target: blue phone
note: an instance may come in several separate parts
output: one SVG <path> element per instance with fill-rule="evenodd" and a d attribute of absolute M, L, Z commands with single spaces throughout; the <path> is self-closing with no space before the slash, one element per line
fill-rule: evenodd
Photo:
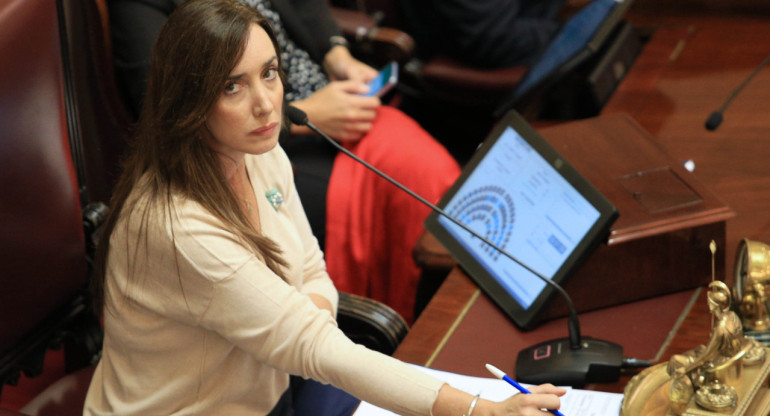
<path fill-rule="evenodd" d="M 369 84 L 370 90 L 364 95 L 381 97 L 391 90 L 396 84 L 398 80 L 398 64 L 395 62 L 390 62 L 378 73 L 377 77 L 372 80 Z"/>

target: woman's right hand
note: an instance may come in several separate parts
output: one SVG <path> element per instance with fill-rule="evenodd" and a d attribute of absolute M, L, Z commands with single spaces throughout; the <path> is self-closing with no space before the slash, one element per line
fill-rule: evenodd
<path fill-rule="evenodd" d="M 501 402 L 495 402 L 481 399 L 477 402 L 471 416 L 523 416 L 546 415 L 551 414 L 542 409 L 556 410 L 560 408 L 560 397 L 566 394 L 566 390 L 549 384 L 544 384 L 530 388 L 531 394 L 516 394 Z M 447 384 L 442 387 L 433 408 L 433 415 L 438 416 L 454 416 L 466 414 L 472 400 L 469 394 L 454 388 Z"/>
<path fill-rule="evenodd" d="M 551 384 L 545 384 L 530 388 L 531 394 L 517 394 L 502 402 L 488 402 L 494 406 L 491 413 L 479 412 L 474 414 L 480 416 L 485 414 L 492 415 L 513 415 L 517 416 L 540 415 L 551 414 L 541 409 L 558 410 L 560 406 L 560 397 L 566 394 L 566 390 L 555 386 Z"/>
<path fill-rule="evenodd" d="M 336 140 L 341 141 L 358 141 L 371 129 L 377 110 L 381 103 L 378 97 L 360 95 L 368 91 L 368 86 L 360 81 L 349 80 L 331 82 L 325 87 L 317 91 L 308 98 L 290 104 L 304 111 L 307 115 L 309 120 L 321 130 Z M 291 132 L 300 134 L 309 132 L 304 128 L 293 126 Z"/>

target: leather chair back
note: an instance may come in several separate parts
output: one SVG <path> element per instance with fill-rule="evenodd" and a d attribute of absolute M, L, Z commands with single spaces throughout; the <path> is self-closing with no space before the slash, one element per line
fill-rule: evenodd
<path fill-rule="evenodd" d="M 0 68 L 0 202 L 0 309 L 0 377 L 4 378 L 20 368 L 21 349 L 49 347 L 30 339 L 33 331 L 60 309 L 66 307 L 86 283 L 87 269 L 84 234 L 81 217 L 79 190 L 70 149 L 62 67 L 56 8 L 49 0 L 7 0 L 0 8 L 0 61 L 5 62 Z M 59 324 L 55 318 L 48 326 L 53 327 Z"/>
<path fill-rule="evenodd" d="M 88 33 L 73 35 L 66 30 L 92 2 L 68 0 L 8 0 L 0 4 L 0 61 L 7 63 L 0 66 L 0 191 L 3 196 L 0 202 L 0 288 L 0 384 L 13 383 L 23 374 L 33 378 L 41 373 L 47 348 L 64 345 L 65 371 L 74 371 L 94 362 L 101 347 L 101 328 L 92 311 L 88 290 L 88 234 L 84 230 L 84 215 L 96 201 L 95 196 L 106 201 L 111 190 L 106 158 L 119 154 L 110 147 L 113 137 L 103 125 L 107 100 L 86 95 L 100 84 L 100 76 L 85 71 L 85 57 L 91 57 Z"/>

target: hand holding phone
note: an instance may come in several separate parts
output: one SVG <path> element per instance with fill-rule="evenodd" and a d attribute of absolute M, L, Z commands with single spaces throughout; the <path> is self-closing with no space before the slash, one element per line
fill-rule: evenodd
<path fill-rule="evenodd" d="M 388 63 L 369 84 L 370 90 L 363 95 L 382 97 L 396 85 L 398 80 L 398 64 L 395 62 Z"/>

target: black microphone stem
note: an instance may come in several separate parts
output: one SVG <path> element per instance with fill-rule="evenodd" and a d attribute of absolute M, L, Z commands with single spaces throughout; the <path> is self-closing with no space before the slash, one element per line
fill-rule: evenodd
<path fill-rule="evenodd" d="M 712 131 L 719 127 L 723 119 L 723 114 L 731 102 L 745 87 L 770 61 L 770 55 L 768 55 L 741 84 L 733 90 L 720 109 L 717 110 L 710 114 L 705 124 L 706 129 Z"/>
<path fill-rule="evenodd" d="M 718 112 L 724 112 L 730 103 L 751 80 L 755 76 L 770 62 L 770 56 L 769 54 L 742 83 L 733 91 Z"/>
<path fill-rule="evenodd" d="M 571 299 L 563 288 L 534 270 L 520 261 L 510 254 L 453 217 L 448 214 L 440 208 L 401 184 L 354 154 L 342 146 L 319 129 L 305 118 L 301 120 L 296 120 L 289 116 L 295 124 L 305 124 L 311 129 L 333 145 L 337 149 L 365 166 L 403 191 L 407 193 L 429 207 L 434 211 L 446 218 L 470 233 L 475 237 L 504 255 L 557 290 L 566 301 L 569 311 L 570 317 L 568 320 L 570 343 L 571 349 L 576 350 L 581 348 L 581 337 L 578 316 Z M 293 108 L 289 107 L 288 111 L 291 112 Z"/>

